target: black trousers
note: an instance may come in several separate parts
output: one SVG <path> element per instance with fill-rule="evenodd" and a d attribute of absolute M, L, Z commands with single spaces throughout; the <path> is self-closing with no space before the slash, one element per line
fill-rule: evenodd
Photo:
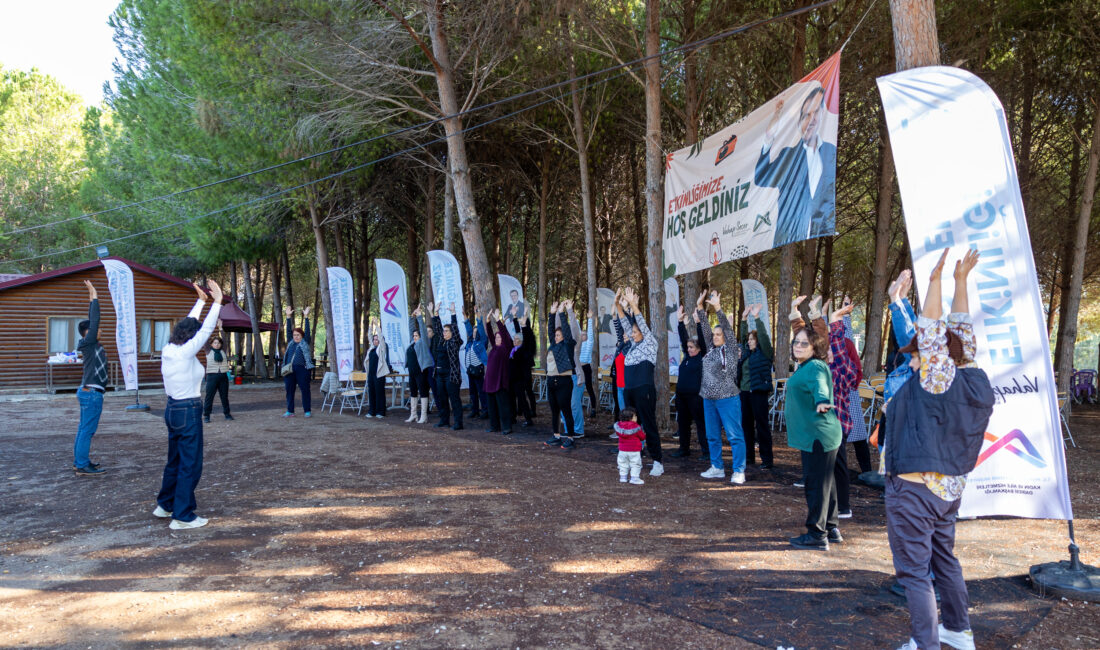
<path fill-rule="evenodd" d="M 207 373 L 205 381 L 206 393 L 203 414 L 205 418 L 211 415 L 215 393 L 220 397 L 223 413 L 226 417 L 230 415 L 230 408 L 228 398 L 228 388 L 229 384 L 228 377 L 225 373 Z"/>
<path fill-rule="evenodd" d="M 575 435 L 575 426 L 573 418 L 571 401 L 573 388 L 573 379 L 572 375 L 548 377 L 548 384 L 547 389 L 549 405 L 551 410 L 552 430 L 555 435 L 559 433 L 559 420 L 564 417 L 565 427 L 564 435 L 571 437 Z"/>
<path fill-rule="evenodd" d="M 530 379 L 522 376 L 518 379 L 512 379 L 509 384 L 508 392 L 512 401 L 512 422 L 522 414 L 528 421 L 534 418 L 534 401 L 533 397 L 528 398 L 531 393 Z"/>
<path fill-rule="evenodd" d="M 852 444 L 861 473 L 869 472 L 873 470 L 870 447 L 868 441 L 865 440 L 861 441 L 853 441 Z"/>
<path fill-rule="evenodd" d="M 752 464 L 756 462 L 755 447 L 759 444 L 761 461 L 769 465 L 773 464 L 773 443 L 769 420 L 768 391 L 743 391 L 740 393 L 741 403 L 742 423 L 746 446 L 746 464 Z"/>
<path fill-rule="evenodd" d="M 437 400 L 437 404 L 440 410 L 440 424 L 445 426 L 451 424 L 451 413 L 454 412 L 454 427 L 463 427 L 463 413 L 460 392 L 460 385 L 450 381 L 448 375 L 437 371 L 435 381 Z"/>
<path fill-rule="evenodd" d="M 385 378 L 380 378 L 370 375 L 368 378 L 368 391 L 369 407 L 368 414 L 373 416 L 376 415 L 386 416 L 386 382 Z"/>
<path fill-rule="evenodd" d="M 425 371 L 410 373 L 409 380 L 409 387 L 412 398 L 429 398 L 429 373 Z"/>
<path fill-rule="evenodd" d="M 709 449 L 707 440 L 703 405 L 703 401 L 698 393 L 682 392 L 675 392 L 678 429 L 680 448 L 680 452 L 686 455 L 690 453 L 691 433 L 691 424 L 695 423 L 697 437 L 703 457 L 709 459 Z"/>
<path fill-rule="evenodd" d="M 845 442 L 843 438 L 837 452 L 834 464 L 834 481 L 836 486 L 837 500 L 837 507 L 839 512 L 850 511 L 850 479 L 849 470 L 847 464 L 847 451 Z"/>
<path fill-rule="evenodd" d="M 651 458 L 656 462 L 662 462 L 662 452 L 658 425 L 656 417 L 656 391 L 653 383 L 642 386 L 624 389 L 624 396 L 626 404 L 636 410 L 639 421 L 646 435 L 646 447 Z"/>
<path fill-rule="evenodd" d="M 806 526 L 808 532 L 818 538 L 824 537 L 829 530 L 838 526 L 837 494 L 834 479 L 834 469 L 836 462 L 836 450 L 825 452 L 821 443 L 815 440 L 811 452 L 802 451 L 801 456 L 805 485 L 804 491 L 808 510 Z"/>
<path fill-rule="evenodd" d="M 593 375 L 591 365 L 586 363 L 587 364 L 582 364 L 582 370 L 584 374 L 586 389 L 590 399 L 591 409 L 597 409 L 599 405 L 595 390 L 593 383 Z"/>
<path fill-rule="evenodd" d="M 487 393 L 487 407 L 489 416 L 490 432 L 501 431 L 510 434 L 514 420 L 513 420 L 511 407 L 512 397 L 507 389 L 502 389 L 492 393 Z"/>

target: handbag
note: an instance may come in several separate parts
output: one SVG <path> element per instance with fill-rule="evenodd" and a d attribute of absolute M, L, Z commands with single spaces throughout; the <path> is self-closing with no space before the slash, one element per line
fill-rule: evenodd
<path fill-rule="evenodd" d="M 485 371 L 485 366 L 486 365 L 482 364 L 477 366 L 471 366 L 467 367 L 467 373 L 471 378 L 476 379 L 480 379 L 484 377 Z"/>
<path fill-rule="evenodd" d="M 293 373 L 293 368 L 292 364 L 288 363 L 281 367 L 281 375 L 285 377 Z"/>

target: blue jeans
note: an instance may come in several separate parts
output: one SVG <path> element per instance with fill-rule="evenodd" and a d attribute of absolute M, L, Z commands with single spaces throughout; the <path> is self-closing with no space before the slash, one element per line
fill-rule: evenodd
<path fill-rule="evenodd" d="M 616 388 L 619 407 L 620 410 L 626 408 L 624 392 L 625 390 L 624 388 L 620 388 Z"/>
<path fill-rule="evenodd" d="M 575 434 L 584 434 L 583 396 L 585 391 L 585 385 L 578 382 L 580 378 L 577 374 L 573 376 L 573 387 L 571 397 L 571 412 L 573 417 L 574 427 Z M 563 415 L 561 420 L 564 425 L 565 420 Z"/>
<path fill-rule="evenodd" d="M 739 395 L 718 400 L 704 399 L 704 415 L 708 445 L 712 467 L 725 469 L 722 454 L 723 447 L 720 429 L 724 429 L 732 452 L 732 472 L 744 472 L 746 463 L 746 449 L 741 420 L 741 404 Z"/>
<path fill-rule="evenodd" d="M 160 507 L 173 513 L 173 519 L 187 522 L 195 520 L 196 501 L 194 493 L 202 474 L 203 454 L 203 432 L 201 420 L 202 402 L 197 398 L 178 400 L 169 398 L 164 417 L 168 432 L 168 454 L 157 502 Z"/>
<path fill-rule="evenodd" d="M 76 392 L 80 407 L 80 419 L 74 445 L 74 467 L 83 468 L 90 464 L 89 454 L 91 441 L 98 427 L 103 405 L 103 393 L 89 388 L 81 388 Z"/>

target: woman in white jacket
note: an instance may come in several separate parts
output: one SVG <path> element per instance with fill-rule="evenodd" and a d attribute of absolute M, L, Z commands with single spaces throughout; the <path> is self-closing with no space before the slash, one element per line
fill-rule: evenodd
<path fill-rule="evenodd" d="M 187 317 L 181 320 L 175 327 L 168 343 L 162 350 L 162 374 L 167 400 L 164 417 L 168 432 L 168 456 L 154 515 L 161 518 L 171 517 L 170 528 L 178 530 L 202 527 L 209 521 L 195 514 L 195 490 L 202 474 L 203 458 L 203 442 L 201 385 L 206 373 L 196 355 L 202 349 L 213 332 L 219 316 L 223 297 L 221 289 L 212 279 L 206 282 L 214 302 L 201 325 L 198 320 L 207 297 L 205 291 L 195 283 L 198 300 Z"/>
<path fill-rule="evenodd" d="M 388 361 L 388 347 L 383 336 L 376 331 L 372 337 L 372 345 L 364 362 L 367 369 L 368 380 L 367 389 L 369 401 L 369 409 L 367 417 L 383 418 L 386 414 L 386 377 L 391 371 Z"/>

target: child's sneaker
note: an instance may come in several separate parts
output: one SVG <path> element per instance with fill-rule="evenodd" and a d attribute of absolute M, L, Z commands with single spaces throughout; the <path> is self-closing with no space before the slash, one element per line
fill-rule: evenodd
<path fill-rule="evenodd" d="M 620 475 L 619 480 L 620 483 L 624 483 L 628 482 L 628 476 L 626 475 Z"/>
<path fill-rule="evenodd" d="M 635 477 L 630 479 L 629 483 L 636 485 L 642 485 L 644 484 L 644 480 L 643 480 L 639 477 Z"/>
<path fill-rule="evenodd" d="M 612 440 L 618 440 L 618 436 L 617 433 L 613 433 L 608 437 Z"/>

